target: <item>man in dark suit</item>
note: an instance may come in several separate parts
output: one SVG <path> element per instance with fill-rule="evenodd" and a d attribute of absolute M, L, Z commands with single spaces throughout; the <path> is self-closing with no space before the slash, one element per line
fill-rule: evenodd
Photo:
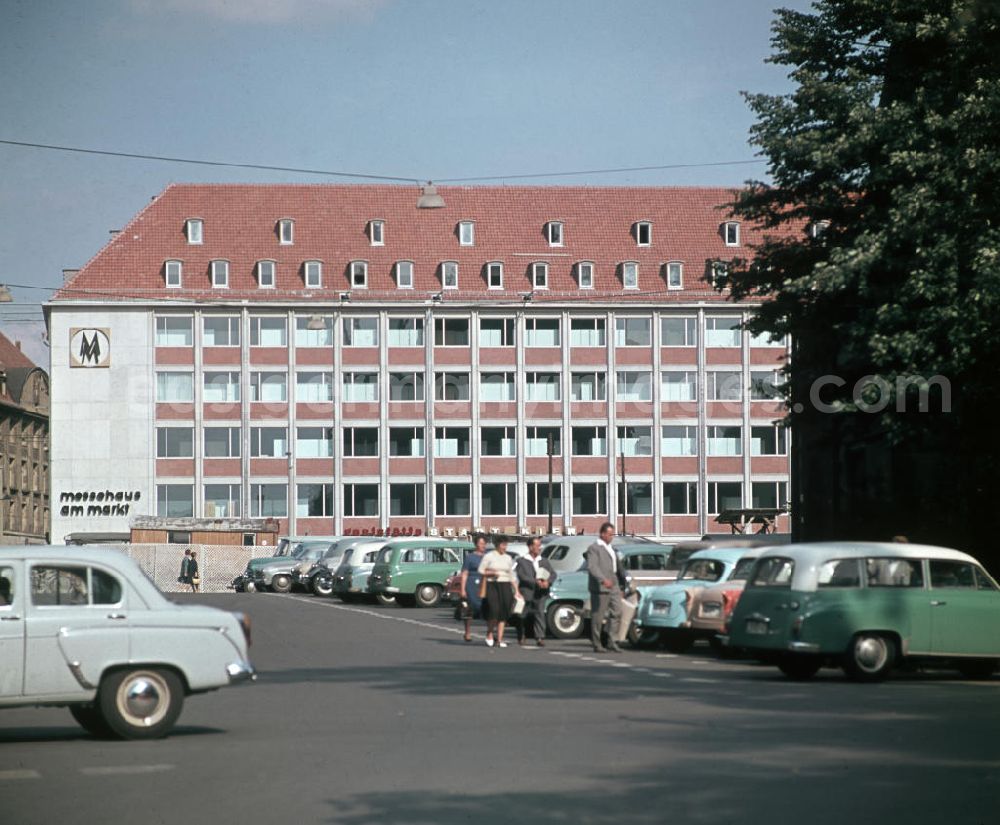
<path fill-rule="evenodd" d="M 557 578 L 557 574 L 549 561 L 541 556 L 541 538 L 533 537 L 528 540 L 528 554 L 517 559 L 515 571 L 518 578 L 520 592 L 525 601 L 525 606 L 517 628 L 519 646 L 526 644 L 526 631 L 529 621 L 532 624 L 537 646 L 543 646 L 546 629 L 546 618 L 544 614 L 544 603 L 550 588 Z"/>
<path fill-rule="evenodd" d="M 600 528 L 599 539 L 590 545 L 586 554 L 588 575 L 588 587 L 591 598 L 591 640 L 595 652 L 622 652 L 616 641 L 619 632 L 622 611 L 621 602 L 621 591 L 619 583 L 619 567 L 617 555 L 611 545 L 614 535 L 614 526 L 609 522 L 605 522 Z M 608 624 L 608 647 L 604 647 L 601 640 L 601 632 L 606 619 Z"/>

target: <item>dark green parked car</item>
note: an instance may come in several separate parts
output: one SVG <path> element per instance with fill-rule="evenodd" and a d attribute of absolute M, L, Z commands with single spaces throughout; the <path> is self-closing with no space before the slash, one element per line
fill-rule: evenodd
<path fill-rule="evenodd" d="M 367 583 L 367 592 L 381 600 L 394 597 L 397 604 L 407 607 L 434 607 L 440 603 L 445 592 L 445 581 L 461 568 L 465 552 L 475 546 L 469 542 L 430 538 L 416 539 L 395 540 L 386 544 L 379 553 Z"/>

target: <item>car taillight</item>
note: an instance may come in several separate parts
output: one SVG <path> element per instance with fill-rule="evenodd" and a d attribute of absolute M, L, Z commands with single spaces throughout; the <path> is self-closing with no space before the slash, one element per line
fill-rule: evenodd
<path fill-rule="evenodd" d="M 236 615 L 240 624 L 248 647 L 252 644 L 251 623 L 250 617 L 244 613 L 237 613 Z"/>

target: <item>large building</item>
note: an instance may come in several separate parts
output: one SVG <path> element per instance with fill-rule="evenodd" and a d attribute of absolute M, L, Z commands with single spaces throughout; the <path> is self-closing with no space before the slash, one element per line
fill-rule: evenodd
<path fill-rule="evenodd" d="M 52 353 L 53 535 L 124 530 L 133 516 L 278 518 L 287 533 L 329 534 L 360 530 L 535 529 L 547 526 L 551 468 L 555 527 L 590 532 L 609 516 L 631 533 L 679 537 L 730 529 L 713 521 L 722 509 L 784 505 L 789 473 L 788 442 L 772 387 L 786 353 L 785 343 L 755 338 L 740 327 L 755 306 L 733 303 L 710 284 L 720 262 L 748 254 L 756 232 L 726 217 L 727 189 L 490 187 L 427 189 L 400 186 L 262 185 L 172 185 L 156 197 L 81 270 L 71 271 L 47 308 Z"/>
<path fill-rule="evenodd" d="M 0 544 L 26 544 L 43 543 L 48 539 L 49 521 L 49 376 L 22 352 L 20 345 L 0 333 Z"/>

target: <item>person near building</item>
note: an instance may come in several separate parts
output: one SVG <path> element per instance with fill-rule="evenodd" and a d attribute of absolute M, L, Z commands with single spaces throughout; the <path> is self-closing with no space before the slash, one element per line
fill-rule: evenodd
<path fill-rule="evenodd" d="M 617 554 L 611 545 L 614 535 L 614 527 L 610 522 L 606 522 L 600 527 L 599 538 L 588 547 L 587 555 L 588 587 L 591 599 L 591 640 L 595 652 L 622 652 L 616 641 L 619 632 L 622 611 Z M 602 642 L 602 629 L 606 620 L 607 626 L 608 645 L 606 649 Z"/>
<path fill-rule="evenodd" d="M 466 556 L 461 573 L 461 590 L 463 594 L 463 610 L 465 626 L 464 638 L 466 642 L 471 642 L 471 625 L 473 620 L 482 618 L 482 611 L 483 601 L 479 596 L 480 587 L 482 578 L 479 572 L 479 567 L 485 553 L 487 545 L 486 537 L 481 534 L 475 538 L 475 548 Z M 487 639 L 492 639 L 492 634 L 488 632 Z"/>
<path fill-rule="evenodd" d="M 191 551 L 189 563 L 187 580 L 191 587 L 192 592 L 198 592 L 201 581 L 197 559 L 196 551 Z"/>
<path fill-rule="evenodd" d="M 526 644 L 527 628 L 531 626 L 537 646 L 544 646 L 546 626 L 544 607 L 547 594 L 557 578 L 557 574 L 549 560 L 541 556 L 541 538 L 536 536 L 529 539 L 527 555 L 518 557 L 515 568 L 520 592 L 525 604 L 517 629 L 518 642 L 522 647 Z"/>
<path fill-rule="evenodd" d="M 182 584 L 189 584 L 189 571 L 191 551 L 190 548 L 185 548 L 180 568 L 179 576 L 177 581 Z"/>
<path fill-rule="evenodd" d="M 495 549 L 486 553 L 481 560 L 478 571 L 486 580 L 485 610 L 489 631 L 486 642 L 489 647 L 507 648 L 507 644 L 504 640 L 504 632 L 513 610 L 515 598 L 521 598 L 514 569 L 514 560 L 507 552 L 507 539 L 501 538 L 496 543 Z"/>

